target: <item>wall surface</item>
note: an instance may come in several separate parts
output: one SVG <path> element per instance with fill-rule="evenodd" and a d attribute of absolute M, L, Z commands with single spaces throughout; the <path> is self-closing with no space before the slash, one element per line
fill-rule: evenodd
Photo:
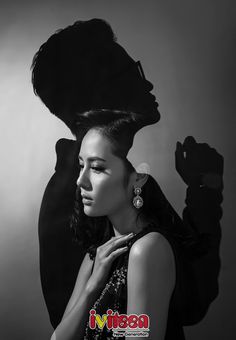
<path fill-rule="evenodd" d="M 150 166 L 151 172 L 158 181 L 172 204 L 180 214 L 184 206 L 185 186 L 175 170 L 174 155 L 176 140 L 183 141 L 186 136 L 193 135 L 198 142 L 205 142 L 216 148 L 225 158 L 224 194 L 222 229 L 223 234 L 221 249 L 222 268 L 220 278 L 220 295 L 212 305 L 206 318 L 196 326 L 185 328 L 186 340 L 233 339 L 236 331 L 234 317 L 236 276 L 234 260 L 236 255 L 235 206 L 235 180 L 236 176 L 235 151 L 235 129 L 236 125 L 234 107 L 236 68 L 235 22 L 236 8 L 235 1 L 204 0 L 194 1 L 143 0 L 57 1 L 23 1 L 0 4 L 0 39 L 1 43 L 0 64 L 0 118 L 1 156 L 0 179 L 1 183 L 0 198 L 1 223 L 0 228 L 0 340 L 33 340 L 49 339 L 52 332 L 40 285 L 37 222 L 40 205 L 45 186 L 53 173 L 56 157 L 54 147 L 60 137 L 72 138 L 68 129 L 48 111 L 33 93 L 30 78 L 30 67 L 33 56 L 43 42 L 56 30 L 64 27 L 79 19 L 86 20 L 94 17 L 103 18 L 111 24 L 120 42 L 134 59 L 141 60 L 146 76 L 154 85 L 153 92 L 157 98 L 162 116 L 160 122 L 139 132 L 130 156 L 135 165 L 146 161 Z"/>

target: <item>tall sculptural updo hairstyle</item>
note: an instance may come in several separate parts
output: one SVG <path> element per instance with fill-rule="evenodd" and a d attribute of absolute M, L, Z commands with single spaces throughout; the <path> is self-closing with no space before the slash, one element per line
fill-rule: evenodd
<path fill-rule="evenodd" d="M 88 111 L 78 115 L 77 124 L 77 137 L 78 143 L 81 143 L 83 136 L 91 129 L 96 129 L 111 142 L 113 154 L 122 159 L 128 174 L 124 180 L 126 186 L 128 177 L 135 169 L 126 157 L 133 144 L 134 137 L 137 131 L 147 125 L 152 124 L 154 117 L 149 117 L 132 112 L 100 109 Z M 149 174 L 148 178 L 142 189 L 142 197 L 144 201 L 143 205 L 139 210 L 137 219 L 142 213 L 150 223 L 153 223 L 164 232 L 175 238 L 191 251 L 193 251 L 197 243 L 196 235 L 190 233 L 176 223 L 175 219 L 170 206 L 155 179 Z M 92 246 L 97 246 L 104 243 L 111 237 L 112 229 L 111 224 L 106 216 L 96 217 L 90 217 L 84 214 L 82 199 L 80 194 L 80 190 L 77 190 L 74 212 L 71 217 L 70 226 L 74 233 L 76 241 L 86 250 Z"/>

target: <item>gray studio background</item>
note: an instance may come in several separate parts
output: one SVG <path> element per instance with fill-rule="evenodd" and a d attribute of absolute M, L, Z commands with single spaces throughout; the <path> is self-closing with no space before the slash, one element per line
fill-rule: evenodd
<path fill-rule="evenodd" d="M 154 85 L 154 92 L 160 104 L 161 121 L 156 125 L 143 129 L 137 136 L 130 157 L 137 167 L 142 162 L 148 163 L 151 171 L 175 208 L 180 214 L 184 206 L 185 186 L 174 169 L 174 155 L 176 140 L 183 141 L 187 135 L 193 135 L 197 141 L 205 142 L 216 148 L 225 157 L 224 197 L 222 227 L 223 234 L 221 250 L 222 266 L 220 278 L 220 295 L 210 308 L 207 317 L 198 325 L 185 328 L 187 340 L 234 339 L 235 333 L 235 244 L 236 240 L 235 221 L 235 131 L 236 127 L 234 105 L 236 71 L 235 22 L 236 6 L 234 1 L 207 0 L 203 1 L 180 0 L 176 1 L 142 0 L 42 1 L 12 1 L 0 5 L 0 132 L 1 139 L 0 196 L 0 340 L 39 340 L 50 339 L 52 332 L 40 285 L 37 222 L 40 205 L 45 186 L 53 173 L 56 159 L 54 147 L 57 140 L 62 137 L 72 138 L 68 129 L 45 108 L 38 98 L 34 96 L 30 80 L 30 67 L 33 56 L 43 42 L 56 30 L 70 24 L 79 19 L 89 19 L 95 17 L 106 19 L 112 26 L 120 42 L 135 59 L 141 60 L 146 76 Z"/>

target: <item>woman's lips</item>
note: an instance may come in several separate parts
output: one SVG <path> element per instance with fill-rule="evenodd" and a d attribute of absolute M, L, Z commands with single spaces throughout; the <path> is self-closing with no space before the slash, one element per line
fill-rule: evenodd
<path fill-rule="evenodd" d="M 82 200 L 83 204 L 85 204 L 88 205 L 86 204 L 91 205 L 92 203 L 92 199 L 87 198 L 83 198 Z"/>

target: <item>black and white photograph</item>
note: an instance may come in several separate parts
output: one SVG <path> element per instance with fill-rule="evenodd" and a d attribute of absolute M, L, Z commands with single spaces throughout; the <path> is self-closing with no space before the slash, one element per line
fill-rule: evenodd
<path fill-rule="evenodd" d="M 235 339 L 236 273 L 234 261 L 236 257 L 235 204 L 236 177 L 235 112 L 236 84 L 236 1 L 150 0 L 73 0 L 15 1 L 0 4 L 0 75 L 1 182 L 0 235 L 0 340 L 7 340 L 231 340 Z"/>

